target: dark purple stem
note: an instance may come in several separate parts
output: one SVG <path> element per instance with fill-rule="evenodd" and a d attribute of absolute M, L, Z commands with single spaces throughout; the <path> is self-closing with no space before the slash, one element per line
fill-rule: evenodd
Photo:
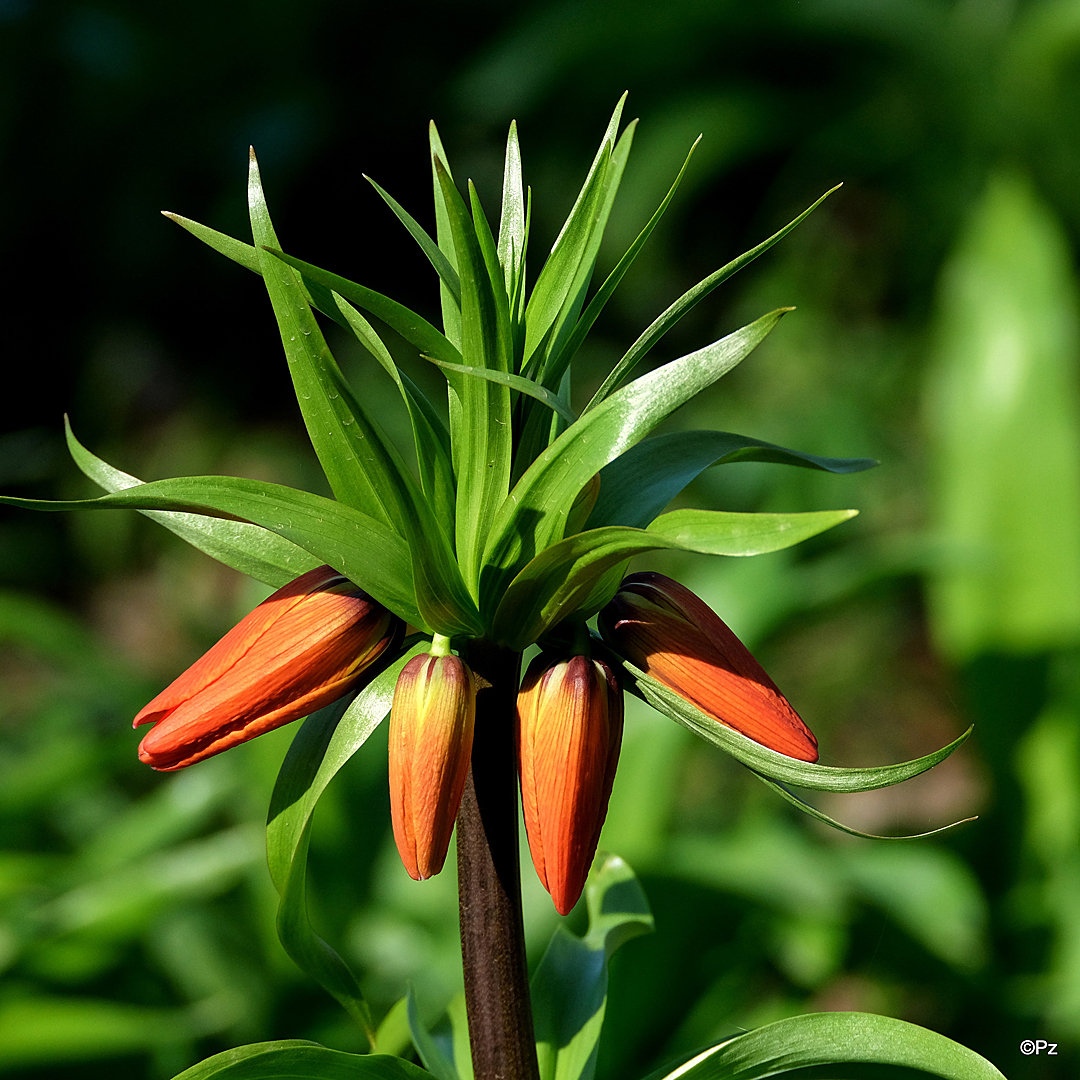
<path fill-rule="evenodd" d="M 457 821 L 460 929 L 467 1012 L 475 1080 L 539 1080 L 528 983 L 520 890 L 516 758 L 514 738 L 514 714 L 521 655 L 477 639 L 470 644 L 466 658 L 477 677 L 476 722 L 472 762 Z"/>

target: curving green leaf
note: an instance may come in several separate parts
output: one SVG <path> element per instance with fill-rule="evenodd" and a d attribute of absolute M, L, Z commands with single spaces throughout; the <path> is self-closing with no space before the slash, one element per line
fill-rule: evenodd
<path fill-rule="evenodd" d="M 240 265 L 260 275 L 262 272 L 257 249 L 253 246 L 187 218 L 169 211 L 161 211 L 162 215 L 175 222 L 198 239 Z"/>
<path fill-rule="evenodd" d="M 926 771 L 946 758 L 964 743 L 973 729 L 969 729 L 944 747 L 926 756 L 893 765 L 858 768 L 842 768 L 799 761 L 765 747 L 703 713 L 683 698 L 623 658 L 617 658 L 625 672 L 622 682 L 624 689 L 640 697 L 658 711 L 681 724 L 693 733 L 725 751 L 757 773 L 772 780 L 817 790 L 846 793 L 874 790 L 902 782 Z"/>
<path fill-rule="evenodd" d="M 785 800 L 807 815 L 837 830 L 860 838 L 889 841 L 905 841 L 926 838 L 949 830 L 960 825 L 969 823 L 977 820 L 977 815 L 956 821 L 922 833 L 895 836 L 867 833 L 848 826 L 832 818 L 811 804 L 802 799 L 784 785 L 759 773 L 755 773 L 759 780 Z"/>
<path fill-rule="evenodd" d="M 265 247 L 268 253 L 301 273 L 303 282 L 316 298 L 316 305 L 320 310 L 334 312 L 336 308 L 329 296 L 333 291 L 379 318 L 420 351 L 454 362 L 460 362 L 461 356 L 454 344 L 423 317 L 384 295 L 341 276 L 322 269 L 285 253 L 274 244 Z"/>
<path fill-rule="evenodd" d="M 789 309 L 779 309 L 701 349 L 673 361 L 633 381 L 567 429 L 528 468 L 496 515 L 484 557 L 485 566 L 481 586 L 481 613 L 493 610 L 513 577 L 537 554 L 562 538 L 568 513 L 580 490 L 594 474 L 631 447 L 677 408 L 732 369 L 756 347 Z"/>
<path fill-rule="evenodd" d="M 280 896 L 277 918 L 278 935 L 287 954 L 307 973 L 335 997 L 364 1030 L 375 1049 L 376 1035 L 371 1015 L 354 974 L 338 954 L 313 931 L 308 918 L 306 899 L 306 863 L 311 821 L 317 802 L 332 778 L 369 737 L 389 711 L 398 676 L 408 661 L 428 648 L 427 639 L 418 642 L 372 680 L 351 702 L 347 697 L 309 716 L 297 733 L 284 760 L 271 799 L 267 827 L 267 856 L 271 877 Z"/>
<path fill-rule="evenodd" d="M 253 1044 L 224 1051 L 184 1071 L 175 1080 L 329 1080 L 429 1080 L 431 1074 L 399 1057 L 387 1055 L 358 1055 L 330 1049 L 313 1042 L 301 1040 L 283 1040 Z"/>
<path fill-rule="evenodd" d="M 414 1046 L 425 1068 L 438 1080 L 461 1080 L 460 1076 L 453 1060 L 436 1041 L 421 1018 L 412 985 L 408 990 L 407 1003 L 409 1028 Z"/>
<path fill-rule="evenodd" d="M 666 548 L 714 555 L 749 556 L 784 549 L 851 518 L 857 511 L 832 511 L 786 514 L 683 510 L 660 516 L 646 531 L 618 525 L 578 533 L 547 548 L 529 562 L 509 584 L 497 608 L 492 624 L 494 636 L 512 649 L 524 649 L 557 622 L 583 607 L 602 575 L 632 556 Z"/>
<path fill-rule="evenodd" d="M 346 325 L 397 385 L 409 413 L 423 492 L 431 502 L 432 512 L 449 534 L 453 530 L 455 498 L 455 489 L 448 434 L 441 418 L 421 389 L 398 367 L 381 339 L 361 313 L 335 291 L 332 298 Z"/>
<path fill-rule="evenodd" d="M 639 337 L 601 385 L 582 413 L 588 413 L 598 406 L 622 384 L 633 369 L 654 345 L 690 310 L 717 287 L 785 237 L 804 220 L 830 195 L 842 185 L 838 184 L 823 195 L 794 220 L 757 246 L 728 263 L 690 289 L 664 311 Z"/>
<path fill-rule="evenodd" d="M 721 464 L 744 461 L 779 463 L 838 473 L 858 472 L 878 465 L 873 459 L 851 459 L 822 457 L 791 450 L 766 442 L 727 432 L 698 430 L 674 432 L 644 439 L 600 471 L 600 493 L 588 522 L 589 529 L 613 524 L 646 527 L 681 490 L 707 468 Z"/>
<path fill-rule="evenodd" d="M 575 324 L 572 331 L 545 373 L 550 378 L 561 374 L 569 366 L 581 345 L 613 293 L 637 257 L 667 209 L 681 183 L 692 156 L 702 136 L 699 135 L 692 145 L 678 174 L 660 205 L 605 280 Z"/>
<path fill-rule="evenodd" d="M 433 120 L 429 124 L 429 140 L 437 231 L 436 236 L 438 245 L 454 268 L 458 267 L 457 249 L 450 225 L 449 216 L 436 162 L 442 163 L 448 176 L 452 177 L 449 162 L 435 124 Z M 456 300 L 445 284 L 440 281 L 440 294 L 444 333 L 457 348 L 461 348 L 461 299 Z"/>
<path fill-rule="evenodd" d="M 460 305 L 460 281 L 456 270 L 439 247 L 413 217 L 373 179 L 365 174 L 364 179 L 368 181 L 387 204 L 417 242 L 439 275 L 440 279 L 455 299 Z"/>
<path fill-rule="evenodd" d="M 279 247 L 267 208 L 254 149 L 250 153 L 248 197 L 252 231 L 258 250 L 263 279 L 273 307 L 297 399 L 313 446 L 336 498 L 407 535 L 403 504 L 408 477 L 400 459 L 377 424 L 373 423 L 351 398 L 351 394 L 307 302 L 299 288 L 295 272 L 264 249 Z"/>
<path fill-rule="evenodd" d="M 596 858 L 584 888 L 590 923 L 586 935 L 579 939 L 560 923 L 530 983 L 540 1080 L 592 1080 L 601 1029 L 606 1011 L 609 957 L 626 941 L 654 930 L 654 922 L 645 894 L 631 868 L 619 856 L 600 853 Z"/>
<path fill-rule="evenodd" d="M 308 570 L 320 565 L 320 561 L 296 544 L 257 525 L 194 514 L 143 510 L 139 512 L 163 526 L 193 546 L 221 562 L 275 588 L 280 588 Z M 140 486 L 144 482 L 109 465 L 78 442 L 65 415 L 65 435 L 72 458 L 84 474 L 109 493 Z"/>
<path fill-rule="evenodd" d="M 989 1061 L 964 1046 L 926 1028 L 881 1015 L 849 1012 L 828 1012 L 788 1018 L 751 1031 L 703 1051 L 673 1071 L 658 1070 L 646 1080 L 756 1080 L 767 1077 L 827 1077 L 831 1080 L 916 1080 L 932 1076 L 945 1080 L 1006 1080 L 1003 1074 Z M 879 1066 L 892 1067 L 885 1072 Z"/>
<path fill-rule="evenodd" d="M 511 373 L 461 364 L 452 364 L 433 357 L 423 357 L 444 370 L 486 380 L 503 385 L 538 400 L 571 423 L 576 420 L 575 414 L 558 396 L 531 379 Z"/>
<path fill-rule="evenodd" d="M 402 538 L 385 525 L 339 502 L 280 485 L 232 477 L 180 477 L 148 483 L 90 500 L 52 501 L 0 496 L 0 503 L 45 511 L 117 509 L 175 511 L 230 518 L 260 526 L 288 540 L 346 576 L 403 619 L 422 629 L 429 629 L 416 606 L 409 549 Z"/>
<path fill-rule="evenodd" d="M 525 316 L 526 330 L 523 363 L 527 365 L 555 324 L 574 286 L 598 219 L 606 191 L 605 182 L 615 140 L 605 135 L 605 140 L 574 206 L 541 270 L 526 306 Z"/>

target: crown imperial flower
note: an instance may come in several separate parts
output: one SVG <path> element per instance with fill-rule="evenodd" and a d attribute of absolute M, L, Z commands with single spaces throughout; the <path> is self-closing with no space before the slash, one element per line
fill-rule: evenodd
<path fill-rule="evenodd" d="M 322 566 L 305 573 L 261 603 L 194 664 L 139 712 L 133 726 L 155 723 L 139 746 L 139 758 L 159 771 L 180 769 L 327 706 L 355 686 L 365 671 L 397 637 L 401 621 L 331 567 Z"/>
<path fill-rule="evenodd" d="M 401 671 L 395 690 L 390 719 L 389 779 L 393 832 L 400 856 L 411 878 L 422 881 L 443 869 L 471 758 L 474 726 L 476 685 L 472 671 L 458 656 L 424 654 L 413 658 Z"/>
<path fill-rule="evenodd" d="M 606 814 L 620 748 L 623 722 L 622 693 L 609 666 L 582 654 L 558 662 L 549 654 L 541 654 L 530 664 L 518 696 L 518 747 L 523 809 L 531 855 L 537 873 L 561 915 L 567 915 L 581 895 Z"/>
<path fill-rule="evenodd" d="M 814 763 L 818 759 L 817 740 L 755 658 L 728 627 L 701 599 L 681 584 L 658 573 L 648 572 L 625 577 L 616 596 L 601 612 L 598 624 L 604 639 L 624 657 L 708 715 L 765 746 L 793 758 Z"/>

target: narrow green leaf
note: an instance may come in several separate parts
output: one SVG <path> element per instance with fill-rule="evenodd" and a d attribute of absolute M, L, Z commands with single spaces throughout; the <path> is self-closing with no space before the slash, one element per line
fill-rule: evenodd
<path fill-rule="evenodd" d="M 429 1080 L 431 1074 L 397 1056 L 383 1055 L 357 1055 L 327 1048 L 315 1043 L 298 1039 L 253 1044 L 225 1051 L 203 1061 L 179 1074 L 174 1080 L 304 1080 Z"/>
<path fill-rule="evenodd" d="M 603 179 L 602 195 L 588 230 L 587 240 L 572 283 L 552 329 L 541 368 L 542 382 L 550 387 L 556 386 L 569 366 L 572 356 L 566 350 L 589 288 L 603 236 L 623 176 L 638 121 L 633 120 L 615 143 Z"/>
<path fill-rule="evenodd" d="M 571 426 L 531 464 L 497 512 L 484 558 L 481 612 L 493 610 L 509 581 L 540 551 L 561 539 L 569 510 L 582 487 L 598 471 L 622 454 L 686 401 L 736 366 L 769 333 L 787 309 L 778 310 L 699 350 L 671 362 L 635 380 Z"/>
<path fill-rule="evenodd" d="M 509 293 L 505 286 L 505 279 L 499 261 L 494 237 L 472 180 L 468 184 L 470 206 L 475 234 L 484 267 L 487 273 L 495 320 L 494 331 L 495 352 L 492 358 L 492 365 L 496 370 L 508 372 L 513 368 L 513 339 L 509 303 Z"/>
<path fill-rule="evenodd" d="M 298 286 L 295 272 L 263 248 L 277 249 L 278 243 L 268 212 L 254 150 L 250 155 L 248 192 L 252 231 L 257 246 L 264 279 L 279 327 L 296 395 L 311 442 L 337 499 L 406 534 L 402 500 L 406 478 L 399 460 L 382 431 L 356 406 L 310 308 Z"/>
<path fill-rule="evenodd" d="M 311 928 L 306 903 L 306 863 L 311 821 L 318 800 L 329 783 L 387 715 L 398 676 L 407 662 L 429 646 L 424 638 L 373 679 L 350 703 L 348 697 L 311 715 L 300 728 L 283 763 L 271 799 L 267 828 L 267 855 L 270 872 L 280 898 L 277 916 L 278 935 L 284 948 L 297 965 L 335 997 L 364 1030 L 375 1049 L 376 1036 L 372 1017 L 350 966 Z"/>
<path fill-rule="evenodd" d="M 748 556 L 784 549 L 849 519 L 856 511 L 832 511 L 786 514 L 683 510 L 660 516 L 647 531 L 618 525 L 579 533 L 548 547 L 528 563 L 508 586 L 494 615 L 493 630 L 496 639 L 515 649 L 524 649 L 560 620 L 580 610 L 602 576 L 612 567 L 633 556 L 661 549 L 675 549 L 715 555 Z"/>
<path fill-rule="evenodd" d="M 521 159 L 516 122 L 511 120 L 506 147 L 502 195 L 502 201 L 497 250 L 499 262 L 503 269 L 506 291 L 511 300 L 516 298 L 521 280 L 524 275 L 524 265 L 526 246 L 526 209 L 523 192 Z"/>
<path fill-rule="evenodd" d="M 576 322 L 557 359 L 552 366 L 552 371 L 560 373 L 569 366 L 581 345 L 610 298 L 644 246 L 667 209 L 681 183 L 696 148 L 701 139 L 700 134 L 691 147 L 678 174 L 660 205 L 605 280 L 588 305 L 584 313 Z"/>
<path fill-rule="evenodd" d="M 590 922 L 585 936 L 581 939 L 559 925 L 531 981 L 531 986 L 540 1080 L 593 1080 L 600 1033 L 606 1010 L 609 957 L 626 941 L 654 930 L 654 922 L 645 894 L 629 866 L 618 855 L 598 854 L 584 888 Z"/>
<path fill-rule="evenodd" d="M 592 235 L 605 195 L 605 179 L 611 159 L 611 143 L 605 143 L 598 160 L 590 172 L 580 195 L 536 281 L 526 307 L 525 317 L 526 333 L 523 361 L 527 364 L 555 323 L 575 283 L 578 271 Z"/>
<path fill-rule="evenodd" d="M 233 568 L 275 588 L 280 588 L 308 570 L 320 565 L 320 561 L 292 542 L 257 525 L 193 514 L 152 511 L 140 511 L 206 554 Z M 144 482 L 109 465 L 78 442 L 65 415 L 65 433 L 69 450 L 76 464 L 84 474 L 108 492 L 117 492 L 139 486 Z"/>
<path fill-rule="evenodd" d="M 393 300 L 373 290 L 284 253 L 274 245 L 268 245 L 266 251 L 299 272 L 307 286 L 320 301 L 315 305 L 321 310 L 329 309 L 331 313 L 337 313 L 330 294 L 336 292 L 352 303 L 368 311 L 384 322 L 420 351 L 454 362 L 460 361 L 461 357 L 456 347 L 439 331 L 421 316 Z M 319 287 L 326 292 L 322 298 L 316 291 Z"/>
<path fill-rule="evenodd" d="M 284 486 L 239 478 L 209 476 L 176 478 L 149 483 L 91 500 L 53 501 L 0 497 L 0 503 L 44 511 L 116 509 L 173 511 L 231 518 L 260 526 L 293 542 L 320 561 L 332 566 L 410 624 L 429 630 L 416 605 L 409 549 L 401 537 L 384 524 L 341 503 Z"/>
<path fill-rule="evenodd" d="M 241 241 L 187 218 L 169 211 L 161 211 L 162 215 L 173 221 L 197 238 L 215 250 L 242 266 L 258 274 L 262 273 L 257 250 L 254 246 Z"/>
<path fill-rule="evenodd" d="M 571 423 L 576 420 L 576 416 L 565 402 L 549 390 L 530 379 L 507 372 L 475 367 L 462 364 L 452 364 L 433 357 L 424 357 L 441 369 L 501 384 L 536 399 Z"/>
<path fill-rule="evenodd" d="M 421 389 L 397 366 L 382 340 L 360 312 L 337 293 L 331 293 L 337 308 L 349 328 L 396 384 L 408 410 L 412 427 L 422 489 L 431 502 L 432 512 L 450 535 L 453 530 L 455 507 L 455 486 L 450 454 L 449 436 L 440 416 Z"/>
<path fill-rule="evenodd" d="M 834 819 L 801 798 L 784 785 L 768 777 L 755 773 L 759 780 L 785 800 L 807 815 L 839 831 L 865 839 L 892 841 L 904 841 L 922 839 L 942 833 L 960 825 L 966 824 L 977 820 L 977 816 L 961 819 L 941 827 L 917 834 L 889 836 L 864 832 L 846 825 Z"/>
<path fill-rule="evenodd" d="M 458 559 L 465 581 L 475 596 L 484 546 L 493 518 L 508 492 L 512 438 L 509 388 L 500 384 L 468 378 L 455 396 L 459 409 L 456 426 L 452 422 L 453 459 L 457 481 L 456 542 Z M 491 282 L 473 223 L 464 202 L 440 160 L 436 162 L 458 258 L 462 289 L 462 359 L 468 366 L 505 370 L 509 359 L 500 346 L 498 317 Z"/>
<path fill-rule="evenodd" d="M 443 1051 L 432 1036 L 420 1015 L 413 988 L 409 986 L 407 1002 L 409 1026 L 413 1044 L 425 1068 L 438 1080 L 461 1080 L 454 1063 Z"/>
<path fill-rule="evenodd" d="M 620 659 L 625 672 L 624 688 L 642 698 L 656 709 L 731 755 L 757 773 L 776 781 L 817 790 L 846 793 L 873 790 L 902 782 L 926 771 L 946 758 L 969 738 L 971 728 L 944 747 L 926 756 L 893 765 L 862 768 L 841 768 L 800 761 L 767 748 L 704 714 L 674 692 L 627 661 Z"/>
<path fill-rule="evenodd" d="M 460 304 L 460 283 L 457 271 L 443 252 L 422 227 L 400 204 L 369 176 L 363 175 L 365 179 L 372 185 L 417 242 L 439 276 L 441 281 L 451 293 L 457 303 Z"/>
<path fill-rule="evenodd" d="M 716 431 L 680 431 L 645 439 L 600 471 L 601 483 L 599 496 L 588 523 L 589 528 L 619 524 L 645 528 L 681 490 L 707 468 L 724 463 L 746 461 L 779 463 L 838 473 L 852 473 L 873 467 L 878 463 L 872 459 L 847 459 L 815 456 L 736 434 Z"/>
<path fill-rule="evenodd" d="M 830 1080 L 873 1080 L 887 1075 L 892 1080 L 916 1080 L 923 1077 L 936 1077 L 942 1080 L 1006 1080 L 1003 1074 L 989 1061 L 964 1046 L 926 1028 L 882 1015 L 847 1012 L 811 1013 L 778 1021 L 705 1050 L 673 1071 L 659 1070 L 646 1080 L 757 1080 L 788 1075 L 826 1077 Z M 875 1066 L 893 1067 L 887 1073 Z"/>
<path fill-rule="evenodd" d="M 450 165 L 434 121 L 429 123 L 429 138 L 437 231 L 436 236 L 438 245 L 454 269 L 458 268 L 457 248 L 450 224 L 450 219 L 436 162 L 442 163 L 448 176 L 452 177 Z M 446 336 L 459 350 L 462 346 L 461 303 L 440 280 L 440 293 L 444 332 Z"/>
<path fill-rule="evenodd" d="M 595 408 L 622 384 L 633 369 L 654 345 L 690 310 L 717 287 L 785 237 L 830 195 L 842 185 L 836 185 L 791 222 L 757 246 L 728 263 L 690 289 L 664 311 L 642 334 L 619 362 L 595 394 L 583 412 L 587 413 Z"/>

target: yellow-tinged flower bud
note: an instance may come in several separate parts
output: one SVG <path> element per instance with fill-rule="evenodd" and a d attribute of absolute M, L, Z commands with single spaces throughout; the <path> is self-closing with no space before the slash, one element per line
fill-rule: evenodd
<path fill-rule="evenodd" d="M 753 656 L 719 617 L 691 591 L 670 578 L 651 572 L 631 575 L 623 580 L 618 593 L 600 614 L 598 624 L 603 636 L 615 651 L 711 717 L 775 751 L 811 763 L 818 759 L 817 740 Z"/>
<path fill-rule="evenodd" d="M 423 655 L 412 658 L 399 675 L 391 711 L 389 738 L 389 781 L 393 831 L 401 860 L 411 877 L 418 881 L 435 875 L 443 868 L 470 763 L 474 728 L 476 687 L 472 671 L 457 655 Z"/>
<path fill-rule="evenodd" d="M 543 653 L 530 664 L 518 696 L 518 750 L 524 817 L 534 867 L 560 914 L 567 915 L 581 895 L 605 819 L 620 748 L 623 723 L 622 693 L 609 666 L 584 655 L 561 661 Z"/>
<path fill-rule="evenodd" d="M 133 726 L 156 723 L 139 746 L 139 758 L 157 770 L 170 771 L 187 766 L 326 706 L 350 690 L 399 633 L 401 620 L 332 568 L 324 565 L 304 574 L 266 599 L 137 715 Z"/>

